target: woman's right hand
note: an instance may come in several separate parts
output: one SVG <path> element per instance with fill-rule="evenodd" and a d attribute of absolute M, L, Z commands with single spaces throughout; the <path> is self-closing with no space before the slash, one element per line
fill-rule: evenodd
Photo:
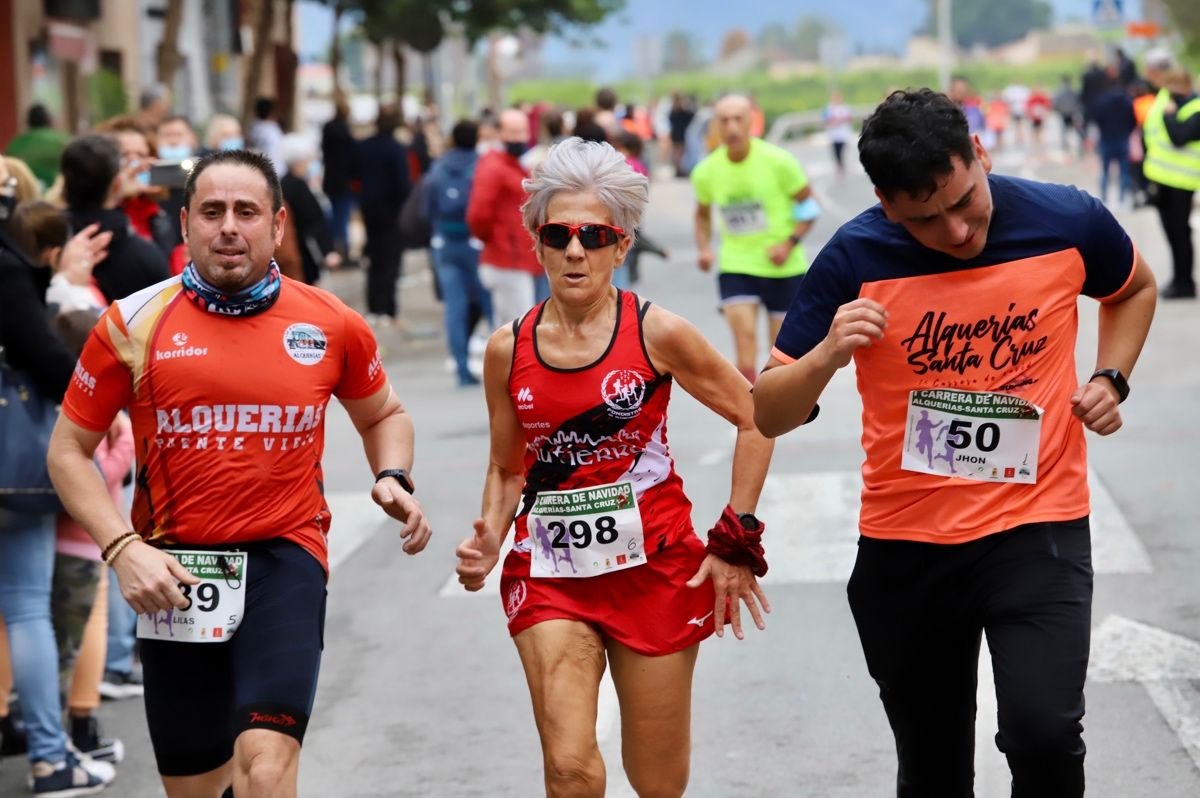
<path fill-rule="evenodd" d="M 109 245 L 113 235 L 111 231 L 101 231 L 99 223 L 94 223 L 82 229 L 70 239 L 62 249 L 59 258 L 57 271 L 65 275 L 72 285 L 85 286 L 90 284 L 94 267 L 107 257 Z"/>
<path fill-rule="evenodd" d="M 474 534 L 462 542 L 456 550 L 456 555 L 459 559 L 456 571 L 460 582 L 467 591 L 474 592 L 482 588 L 488 575 L 498 562 L 500 545 L 499 538 L 488 529 L 486 522 L 482 517 L 474 521 Z"/>

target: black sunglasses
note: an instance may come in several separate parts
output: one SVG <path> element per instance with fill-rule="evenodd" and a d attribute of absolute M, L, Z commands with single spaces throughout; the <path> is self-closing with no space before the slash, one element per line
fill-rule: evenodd
<path fill-rule="evenodd" d="M 614 245 L 626 234 L 622 228 L 602 223 L 586 223 L 579 225 L 570 225 L 563 223 L 546 223 L 537 228 L 538 237 L 541 244 L 556 249 L 566 249 L 573 237 L 577 236 L 583 249 L 592 250 Z"/>

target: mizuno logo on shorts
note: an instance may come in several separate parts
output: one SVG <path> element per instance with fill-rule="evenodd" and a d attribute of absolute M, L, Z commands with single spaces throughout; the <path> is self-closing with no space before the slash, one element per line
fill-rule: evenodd
<path fill-rule="evenodd" d="M 699 618 L 692 618 L 685 623 L 696 625 L 698 627 L 702 627 L 709 618 L 713 615 L 713 611 L 711 611 Z"/>

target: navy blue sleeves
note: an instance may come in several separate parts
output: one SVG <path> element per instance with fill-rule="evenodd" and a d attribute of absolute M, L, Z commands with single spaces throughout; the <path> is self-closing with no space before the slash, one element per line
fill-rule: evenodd
<path fill-rule="evenodd" d="M 1082 228 L 1082 239 L 1077 245 L 1084 261 L 1086 274 L 1082 294 L 1100 299 L 1116 294 L 1128 281 L 1134 267 L 1134 246 L 1128 235 L 1104 205 L 1096 198 L 1085 194 L 1086 214 L 1086 223 Z"/>
<path fill-rule="evenodd" d="M 855 299 L 859 295 L 860 286 L 839 239 L 836 235 L 817 256 L 802 282 L 782 325 L 775 343 L 776 352 L 790 360 L 800 359 L 826 337 L 835 314 L 839 307 Z"/>

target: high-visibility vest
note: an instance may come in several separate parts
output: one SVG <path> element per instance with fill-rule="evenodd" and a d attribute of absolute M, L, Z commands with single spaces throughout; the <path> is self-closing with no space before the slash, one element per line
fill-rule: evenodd
<path fill-rule="evenodd" d="M 1146 117 L 1144 128 L 1146 151 L 1143 169 L 1145 178 L 1159 184 L 1188 191 L 1200 190 L 1200 141 L 1192 141 L 1179 148 L 1173 145 L 1167 132 L 1164 117 L 1164 110 L 1171 97 L 1167 89 L 1161 89 L 1158 94 Z M 1177 111 L 1177 120 L 1183 121 L 1200 112 L 1200 98 L 1194 98 Z"/>

